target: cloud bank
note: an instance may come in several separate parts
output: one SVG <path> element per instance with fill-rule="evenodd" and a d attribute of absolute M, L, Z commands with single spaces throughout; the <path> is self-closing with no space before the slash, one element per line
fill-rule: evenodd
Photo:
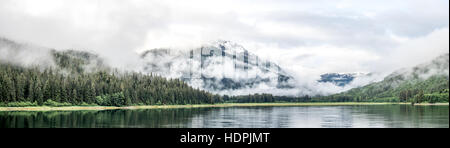
<path fill-rule="evenodd" d="M 222 39 L 238 43 L 257 55 L 275 62 L 296 77 L 298 85 L 310 88 L 312 92 L 335 93 L 347 88 L 336 88 L 315 82 L 324 73 L 351 73 L 355 72 L 376 73 L 382 77 L 397 69 L 416 65 L 449 51 L 449 1 L 443 0 L 428 1 L 418 0 L 337 0 L 332 2 L 323 0 L 281 0 L 277 1 L 263 0 L 192 0 L 188 1 L 170 0 L 38 0 L 0 0 L 0 36 L 16 40 L 58 49 L 75 49 L 92 50 L 106 57 L 110 65 L 125 69 L 139 70 L 142 62 L 136 53 L 155 48 L 164 48 L 187 49 L 194 48 L 205 43 Z"/>

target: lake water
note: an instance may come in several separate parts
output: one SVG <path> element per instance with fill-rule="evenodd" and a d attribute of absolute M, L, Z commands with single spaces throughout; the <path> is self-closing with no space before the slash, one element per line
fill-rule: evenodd
<path fill-rule="evenodd" d="M 404 128 L 419 127 L 434 128 L 438 127 L 449 128 L 449 106 L 422 106 L 400 105 L 364 105 L 362 106 L 319 106 L 285 107 L 238 107 L 216 108 L 155 109 L 137 110 L 114 110 L 92 111 L 58 111 L 30 112 L 16 111 L 0 112 L 0 128 L 105 128 L 217 128 L 363 128 L 367 127 L 384 128 Z"/>

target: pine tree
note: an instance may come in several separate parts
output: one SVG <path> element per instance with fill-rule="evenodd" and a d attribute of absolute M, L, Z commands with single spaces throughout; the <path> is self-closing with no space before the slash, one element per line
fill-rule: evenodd
<path fill-rule="evenodd" d="M 39 81 L 38 80 L 34 90 L 35 92 L 35 101 L 39 104 L 37 105 L 42 105 L 44 101 L 43 102 L 44 97 L 43 92 L 41 86 L 41 82 Z"/>
<path fill-rule="evenodd" d="M 52 92 L 49 80 L 46 80 L 44 85 L 43 88 L 43 100 L 45 101 L 49 99 L 52 99 L 51 90 Z"/>
<path fill-rule="evenodd" d="M 25 101 L 25 77 L 22 72 L 16 79 L 16 97 L 17 101 Z"/>
<path fill-rule="evenodd" d="M 30 79 L 28 84 L 29 84 L 28 90 L 27 93 L 28 91 L 27 100 L 28 100 L 32 102 L 36 101 L 35 100 L 35 89 L 34 91 L 35 87 L 35 82 L 33 78 Z"/>
<path fill-rule="evenodd" d="M 10 77 L 6 76 L 4 82 L 5 80 L 5 86 L 6 94 L 5 98 L 6 96 L 6 101 L 9 102 L 14 102 L 16 99 L 16 92 L 14 84 Z"/>
<path fill-rule="evenodd" d="M 73 89 L 72 92 L 72 97 L 71 97 L 74 103 L 77 104 L 82 103 L 78 101 L 78 94 L 76 89 Z"/>
<path fill-rule="evenodd" d="M 95 98 L 96 96 L 95 87 L 95 83 L 91 83 L 88 88 L 87 103 L 94 103 Z"/>
<path fill-rule="evenodd" d="M 5 77 L 4 75 L 0 73 L 0 101 L 3 102 L 7 102 L 7 93 L 8 89 L 6 84 Z"/>

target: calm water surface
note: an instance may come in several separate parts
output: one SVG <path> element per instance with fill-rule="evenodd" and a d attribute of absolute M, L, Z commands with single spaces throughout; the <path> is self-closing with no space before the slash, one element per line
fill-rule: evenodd
<path fill-rule="evenodd" d="M 311 128 L 359 128 L 370 127 L 381 128 L 385 127 L 392 128 L 400 127 L 404 128 L 417 127 L 422 127 L 431 128 L 440 127 L 449 128 L 449 106 L 422 106 L 400 105 L 367 105 L 365 106 L 314 106 L 292 107 L 244 107 L 210 108 L 174 109 L 119 110 L 91 111 L 62 111 L 28 112 L 17 111 L 9 112 L 0 112 L 0 128 L 45 128 L 49 127 L 54 128 L 110 128 L 189 128 Z"/>

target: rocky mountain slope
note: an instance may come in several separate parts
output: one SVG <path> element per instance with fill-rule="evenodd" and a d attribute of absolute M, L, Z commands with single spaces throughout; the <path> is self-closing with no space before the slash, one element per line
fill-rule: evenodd
<path fill-rule="evenodd" d="M 184 50 L 162 49 L 153 49 L 142 53 L 141 57 L 146 61 L 144 69 L 147 72 L 181 79 L 192 84 L 208 90 L 215 90 L 236 89 L 256 87 L 260 85 L 264 85 L 275 88 L 289 88 L 293 86 L 288 83 L 294 78 L 288 74 L 278 65 L 270 61 L 265 60 L 250 52 L 240 45 L 227 41 L 217 41 L 194 49 Z"/>

